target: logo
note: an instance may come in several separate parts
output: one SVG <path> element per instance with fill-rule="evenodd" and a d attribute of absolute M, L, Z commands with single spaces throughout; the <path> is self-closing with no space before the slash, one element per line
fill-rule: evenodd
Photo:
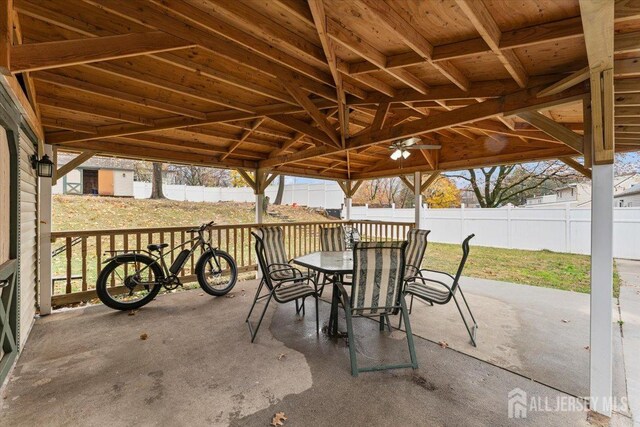
<path fill-rule="evenodd" d="M 523 390 L 519 388 L 515 388 L 508 393 L 508 418 L 513 419 L 519 419 L 527 417 L 527 393 Z"/>

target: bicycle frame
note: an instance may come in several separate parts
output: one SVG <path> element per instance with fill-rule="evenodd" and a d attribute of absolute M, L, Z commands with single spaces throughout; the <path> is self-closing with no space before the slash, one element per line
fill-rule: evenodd
<path fill-rule="evenodd" d="M 218 247 L 213 247 L 207 240 L 204 235 L 205 228 L 196 230 L 197 236 L 177 246 L 173 247 L 170 251 L 166 252 L 159 251 L 158 255 L 147 250 L 130 251 L 105 251 L 109 253 L 114 253 L 117 255 L 104 261 L 105 264 L 119 257 L 118 253 L 123 252 L 119 255 L 122 255 L 131 253 L 135 254 L 142 253 L 146 254 L 154 260 L 154 263 L 159 264 L 162 268 L 165 275 L 164 279 L 159 282 L 164 283 L 169 279 L 173 279 L 175 275 L 171 273 L 165 259 L 165 257 L 185 247 L 190 244 L 192 244 L 188 254 L 182 263 L 176 271 L 180 271 L 184 266 L 188 260 L 198 248 L 203 247 L 205 251 L 210 251 L 213 255 Z M 157 281 L 144 282 L 140 281 L 137 285 L 153 285 L 157 283 Z M 137 271 L 138 274 L 142 273 L 149 268 L 152 263 Z M 221 268 L 217 259 L 214 255 L 213 259 L 215 260 L 218 269 Z"/>

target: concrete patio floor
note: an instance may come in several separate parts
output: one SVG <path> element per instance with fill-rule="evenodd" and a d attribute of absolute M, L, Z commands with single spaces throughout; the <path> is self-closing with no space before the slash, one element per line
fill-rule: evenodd
<path fill-rule="evenodd" d="M 162 296 L 132 316 L 99 306 L 68 310 L 38 320 L 7 387 L 2 405 L 3 423 L 10 425 L 268 425 L 274 412 L 284 411 L 289 418 L 284 425 L 508 425 L 514 421 L 507 418 L 507 394 L 516 387 L 553 405 L 567 394 L 481 360 L 508 364 L 514 371 L 531 369 L 535 380 L 559 378 L 558 382 L 576 389 L 581 396 L 587 370 L 576 381 L 573 370 L 560 370 L 566 358 L 582 370 L 583 362 L 563 353 L 559 362 L 552 359 L 563 351 L 550 344 L 524 340 L 537 337 L 544 324 L 532 329 L 527 317 L 491 306 L 489 300 L 501 300 L 488 289 L 477 289 L 470 282 L 465 289 L 480 321 L 479 350 L 471 348 L 460 321 L 448 318 L 444 307 L 414 307 L 413 321 L 415 332 L 432 340 L 416 338 L 419 369 L 361 374 L 357 379 L 350 376 L 348 349 L 344 340 L 314 334 L 313 302 L 307 302 L 307 318 L 296 318 L 293 303 L 270 309 L 255 344 L 251 344 L 244 320 L 257 282 L 239 282 L 231 298 L 211 298 L 198 289 Z M 403 331 L 379 333 L 377 322 L 359 318 L 355 324 L 360 364 L 409 360 Z M 586 412 L 533 411 L 519 425 L 588 425 Z M 580 328 L 577 314 L 567 323 L 559 322 L 557 334 L 542 334 L 548 340 L 563 340 Z M 580 336 L 566 346 L 588 354 Z M 535 350 L 554 351 L 542 357 L 550 362 L 534 363 Z M 322 324 L 328 320 L 329 304 L 320 302 Z M 537 313 L 538 322 L 554 322 L 546 312 Z M 615 416 L 615 425 L 631 425 L 627 417 Z M 494 321 L 502 325 L 493 337 Z M 562 305 L 555 295 L 548 303 Z M 444 339 L 453 349 L 436 344 Z M 534 307 L 526 316 L 536 316 Z M 522 353 L 524 343 L 529 350 Z"/>

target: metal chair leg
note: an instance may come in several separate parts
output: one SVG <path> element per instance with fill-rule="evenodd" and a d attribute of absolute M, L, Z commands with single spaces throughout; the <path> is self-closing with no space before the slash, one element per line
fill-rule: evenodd
<path fill-rule="evenodd" d="M 411 361 L 411 365 L 413 369 L 418 369 L 417 359 L 416 355 L 414 342 L 409 319 L 409 314 L 407 313 L 407 309 L 406 304 L 403 297 L 400 302 L 402 307 L 401 311 L 402 315 L 405 319 L 405 328 L 410 355 Z"/>
<path fill-rule="evenodd" d="M 391 329 L 391 324 L 388 314 L 385 314 L 386 322 L 386 324 L 388 332 L 392 332 Z"/>
<path fill-rule="evenodd" d="M 348 340 L 348 344 L 350 356 L 350 360 L 351 370 L 352 376 L 357 377 L 358 375 L 355 340 L 350 309 L 349 307 L 345 307 L 345 313 L 347 328 Z"/>
<path fill-rule="evenodd" d="M 382 332 L 384 331 L 385 323 L 385 317 L 384 315 L 380 315 L 379 320 L 379 328 L 380 332 Z"/>
<path fill-rule="evenodd" d="M 259 295 L 264 284 L 264 277 L 260 282 L 259 286 L 255 295 L 254 300 L 247 317 L 245 321 L 246 322 L 248 322 L 254 308 L 259 298 Z"/>
<path fill-rule="evenodd" d="M 478 329 L 478 326 L 474 316 L 467 302 L 466 298 L 463 293 L 461 288 L 458 284 L 458 288 L 457 288 L 461 295 L 469 313 L 476 329 Z"/>
<path fill-rule="evenodd" d="M 477 327 L 474 320 L 474 324 L 471 329 L 470 329 L 466 319 L 463 313 L 455 295 L 453 295 L 453 298 L 466 329 L 471 339 L 472 345 L 477 348 L 477 345 L 475 337 L 475 331 Z"/>
<path fill-rule="evenodd" d="M 247 321 L 251 335 L 251 343 L 253 343 L 260 327 L 263 319 L 268 307 L 273 295 L 273 292 L 270 292 L 269 296 L 266 303 L 259 320 L 256 326 L 255 330 L 252 331 L 251 324 L 249 321 Z"/>

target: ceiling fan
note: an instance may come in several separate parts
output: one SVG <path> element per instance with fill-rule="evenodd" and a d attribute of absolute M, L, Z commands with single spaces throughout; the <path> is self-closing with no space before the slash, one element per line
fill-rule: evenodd
<path fill-rule="evenodd" d="M 389 147 L 390 150 L 393 150 L 390 156 L 392 160 L 397 160 L 401 158 L 405 159 L 409 157 L 411 153 L 409 150 L 436 150 L 441 148 L 441 145 L 431 144 L 416 144 L 422 140 L 418 137 L 410 137 L 410 138 L 394 141 Z"/>

